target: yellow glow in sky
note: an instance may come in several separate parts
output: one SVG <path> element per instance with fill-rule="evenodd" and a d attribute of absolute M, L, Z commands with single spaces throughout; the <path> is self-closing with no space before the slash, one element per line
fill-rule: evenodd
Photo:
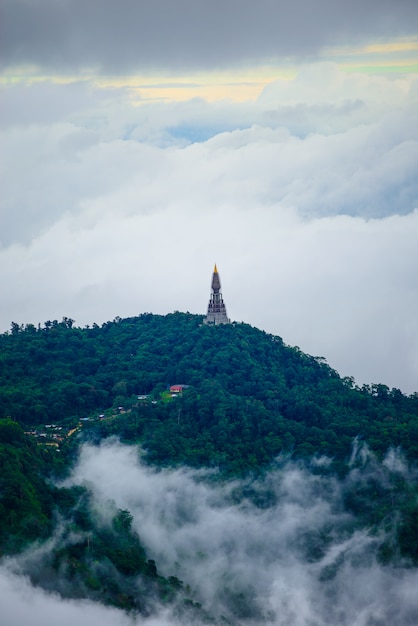
<path fill-rule="evenodd" d="M 104 88 L 128 88 L 132 95 L 133 100 L 139 104 L 144 101 L 166 100 L 171 101 L 185 101 L 194 98 L 201 98 L 209 102 L 226 99 L 237 102 L 257 99 L 264 87 L 273 81 L 280 79 L 288 80 L 295 74 L 294 70 L 269 67 L 250 69 L 246 72 L 232 74 L 222 73 L 210 73 L 181 77 L 160 77 L 156 78 L 144 77 L 112 77 L 96 79 L 97 86 Z"/>
<path fill-rule="evenodd" d="M 411 41 L 407 42 L 397 42 L 381 44 L 372 44 L 364 47 L 362 53 L 368 53 L 383 54 L 399 52 L 407 52 L 418 51 L 418 41 Z"/>

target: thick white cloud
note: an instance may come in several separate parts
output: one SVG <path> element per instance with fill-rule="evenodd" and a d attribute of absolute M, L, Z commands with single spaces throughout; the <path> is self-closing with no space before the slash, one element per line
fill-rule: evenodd
<path fill-rule="evenodd" d="M 160 615 L 147 619 L 130 616 L 121 611 L 100 605 L 100 604 L 82 600 L 64 600 L 59 595 L 45 592 L 39 588 L 34 588 L 26 577 L 15 573 L 7 564 L 0 565 L 0 594 L 2 609 L 2 626 L 54 626 L 58 625 L 63 626 L 94 626 L 98 623 L 102 626 L 181 626 L 172 616 L 168 616 L 166 611 L 162 610 Z"/>
<path fill-rule="evenodd" d="M 406 75 L 392 76 L 385 74 L 349 73 L 342 71 L 333 62 L 323 62 L 310 65 L 301 68 L 294 80 L 290 81 L 279 80 L 266 87 L 260 97 L 260 103 L 276 105 L 282 102 L 290 104 L 301 103 L 307 105 L 322 104 L 327 103 L 333 105 L 354 102 L 361 102 L 381 113 L 387 111 L 388 107 L 402 106 L 411 90 L 411 81 L 414 85 L 417 81 Z"/>
<path fill-rule="evenodd" d="M 1 619 L 4 626 L 23 626 L 27 624 L 34 626 L 54 626 L 58 623 L 62 626 L 73 626 L 75 622 L 80 626 L 91 626 L 98 622 L 103 626 L 127 626 L 132 624 L 131 620 L 120 612 L 82 601 L 64 601 L 59 597 L 33 588 L 25 578 L 13 573 L 5 566 L 0 566 L 0 593 L 2 608 L 2 615 Z"/>

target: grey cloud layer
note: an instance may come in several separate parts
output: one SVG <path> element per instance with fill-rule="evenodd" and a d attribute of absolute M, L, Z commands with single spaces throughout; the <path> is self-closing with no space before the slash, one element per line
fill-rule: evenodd
<path fill-rule="evenodd" d="M 374 0 L 345 2 L 332 0 L 297 0 L 289 1 L 267 0 L 239 2 L 235 0 L 215 0 L 211 2 L 184 0 L 124 0 L 116 2 L 112 0 L 60 0 L 41 0 L 33 3 L 22 0 L 4 0 L 2 8 L 3 29 L 0 50 L 3 66 L 25 63 L 34 63 L 56 71 L 75 70 L 87 66 L 93 66 L 107 72 L 126 72 L 134 70 L 209 68 L 274 58 L 280 56 L 304 56 L 317 52 L 324 45 L 363 39 L 368 36 L 399 35 L 414 33 L 418 16 L 418 6 L 414 0 Z"/>

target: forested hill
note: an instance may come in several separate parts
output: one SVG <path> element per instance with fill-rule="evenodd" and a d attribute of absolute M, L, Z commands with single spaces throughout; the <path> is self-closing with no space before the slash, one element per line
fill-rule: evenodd
<path fill-rule="evenodd" d="M 265 466 L 282 451 L 298 456 L 326 454 L 342 464 L 349 458 L 353 437 L 362 437 L 376 453 L 383 454 L 391 447 L 400 445 L 409 458 L 418 459 L 418 393 L 408 396 L 379 384 L 358 388 L 351 378 L 342 378 L 320 358 L 307 355 L 297 348 L 288 346 L 281 339 L 245 324 L 235 324 L 212 327 L 202 325 L 202 316 L 176 313 L 164 316 L 147 314 L 84 328 L 77 328 L 71 319 L 49 322 L 38 328 L 30 324 L 23 327 L 13 323 L 10 332 L 0 335 L 0 417 L 9 417 L 29 429 L 44 424 L 64 424 L 75 427 L 82 417 L 86 435 L 97 439 L 115 433 L 124 440 L 141 442 L 151 461 L 161 464 L 185 463 L 195 466 L 218 466 L 228 472 L 241 473 Z M 187 385 L 180 396 L 173 399 L 167 391 L 168 387 L 176 384 Z"/>
<path fill-rule="evenodd" d="M 212 619 L 212 609 L 201 603 L 202 594 L 188 585 L 195 580 L 193 560 L 180 564 L 182 580 L 177 579 L 179 560 L 168 561 L 163 553 L 141 542 L 142 529 L 132 524 L 135 511 L 117 507 L 113 499 L 98 505 L 93 485 L 80 481 L 66 488 L 53 480 L 81 464 L 74 452 L 97 449 L 82 442 L 97 443 L 113 434 L 123 442 L 140 445 L 148 462 L 158 466 L 210 467 L 220 471 L 194 473 L 193 484 L 206 480 L 214 489 L 234 478 L 225 506 L 251 501 L 257 520 L 261 510 L 278 506 L 280 497 L 267 478 L 284 468 L 299 464 L 315 474 L 321 494 L 330 488 L 330 512 L 323 525 L 296 529 L 295 544 L 305 563 L 320 563 L 318 584 L 329 601 L 333 578 L 346 567 L 345 557 L 327 557 L 335 541 L 345 546 L 347 537 L 366 531 L 376 538 L 376 557 L 382 565 L 418 565 L 418 497 L 415 476 L 418 457 L 418 393 L 408 396 L 379 384 L 357 388 L 352 379 L 342 378 L 321 358 L 310 356 L 280 339 L 245 324 L 204 326 L 202 316 L 176 313 L 165 316 L 147 314 L 78 329 L 72 320 L 46 322 L 42 327 L 12 325 L 11 331 L 0 336 L 0 556 L 20 553 L 19 568 L 33 583 L 65 597 L 86 598 L 124 609 L 131 614 L 152 615 L 156 606 L 175 607 L 177 623 L 245 623 L 246 617 L 253 619 L 259 602 L 248 585 L 235 587 L 229 572 L 221 579 L 220 596 L 228 618 Z M 378 459 L 398 445 L 411 462 L 412 471 L 396 469 L 393 452 L 381 464 Z M 183 498 L 168 527 L 191 522 L 195 515 L 182 513 Z M 375 454 L 355 454 L 351 463 L 353 439 L 363 440 Z M 139 475 L 154 485 L 152 475 L 165 477 L 187 473 L 166 471 Z M 100 449 L 136 450 L 110 441 Z M 206 565 L 206 555 L 199 550 L 197 559 L 199 570 Z M 258 535 L 253 550 L 258 551 Z"/>

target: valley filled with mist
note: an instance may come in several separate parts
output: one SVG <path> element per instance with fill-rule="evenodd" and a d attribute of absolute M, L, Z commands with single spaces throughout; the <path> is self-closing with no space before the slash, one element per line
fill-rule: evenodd
<path fill-rule="evenodd" d="M 395 541 L 396 515 L 389 515 L 385 525 L 375 529 L 362 525 L 344 504 L 349 494 L 365 492 L 372 484 L 376 490 L 393 490 L 397 479 L 416 481 L 401 458 L 392 453 L 380 464 L 365 447 L 358 449 L 352 459 L 351 469 L 343 481 L 317 472 L 325 458 L 305 464 L 279 459 L 276 467 L 258 479 L 220 481 L 212 473 L 205 470 L 150 468 L 142 463 L 137 448 L 109 440 L 97 447 L 85 443 L 66 486 L 85 485 L 92 494 L 91 505 L 97 524 L 108 524 L 113 505 L 132 512 L 134 527 L 163 576 L 176 576 L 183 583 L 178 595 L 169 602 L 162 600 L 154 590 L 146 600 L 148 616 L 134 611 L 125 612 L 74 596 L 71 578 L 60 572 L 64 580 L 53 582 L 61 594 L 42 591 L 42 579 L 35 588 L 30 582 L 31 577 L 41 576 L 52 553 L 63 540 L 58 527 L 48 543 L 31 546 L 20 555 L 3 559 L 0 578 L 3 601 L 2 614 L 6 624 L 72 624 L 75 620 L 82 626 L 99 621 L 105 625 L 250 624 L 298 625 L 414 625 L 418 615 L 416 592 L 418 572 L 407 560 L 385 563 L 384 548 Z M 66 545 L 85 541 L 81 533 L 65 538 Z M 137 594 L 141 597 L 141 585 L 137 583 Z"/>

